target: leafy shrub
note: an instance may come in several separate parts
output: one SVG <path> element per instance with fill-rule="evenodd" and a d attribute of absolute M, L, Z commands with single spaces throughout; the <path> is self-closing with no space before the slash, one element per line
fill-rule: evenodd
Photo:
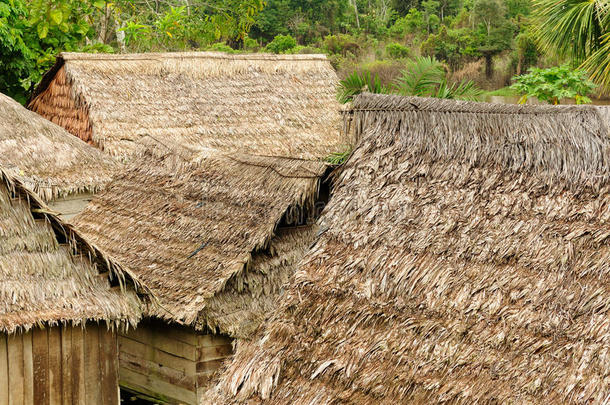
<path fill-rule="evenodd" d="M 389 29 L 389 33 L 393 36 L 399 38 L 403 38 L 410 34 L 415 33 L 419 31 L 425 26 L 425 22 L 423 14 L 418 10 L 413 8 L 409 10 L 408 14 L 403 17 L 397 19 L 393 25 Z"/>
<path fill-rule="evenodd" d="M 589 80 L 585 71 L 577 69 L 573 70 L 566 64 L 564 65 L 546 69 L 536 68 L 531 68 L 528 74 L 517 76 L 513 78 L 516 82 L 510 87 L 519 92 L 522 96 L 519 102 L 522 104 L 526 103 L 529 97 L 536 97 L 539 101 L 544 101 L 550 104 L 559 104 L 562 98 L 574 98 L 577 104 L 591 103 L 591 99 L 586 96 L 597 86 Z"/>
<path fill-rule="evenodd" d="M 280 34 L 275 37 L 266 47 L 267 50 L 277 54 L 284 53 L 296 47 L 297 43 L 295 39 L 290 35 L 282 35 Z"/>
<path fill-rule="evenodd" d="M 340 34 L 338 35 L 330 35 L 325 37 L 322 43 L 322 48 L 329 54 L 341 55 L 345 57 L 350 53 L 357 56 L 361 52 L 361 47 L 357 39 L 351 35 L 345 34 Z"/>
<path fill-rule="evenodd" d="M 258 50 L 260 47 L 259 43 L 254 39 L 248 37 L 244 39 L 244 49 L 248 51 L 254 52 Z"/>
<path fill-rule="evenodd" d="M 214 51 L 230 53 L 233 53 L 234 51 L 231 47 L 227 45 L 223 42 L 219 42 L 212 45 L 208 48 L 209 50 Z"/>
<path fill-rule="evenodd" d="M 398 59 L 405 58 L 409 56 L 410 52 L 409 48 L 398 43 L 390 43 L 386 45 L 386 53 L 390 58 L 394 59 Z"/>

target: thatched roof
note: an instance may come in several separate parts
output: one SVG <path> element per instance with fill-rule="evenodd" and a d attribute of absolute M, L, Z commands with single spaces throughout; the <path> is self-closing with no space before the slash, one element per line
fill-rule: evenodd
<path fill-rule="evenodd" d="M 110 326 L 131 324 L 135 325 L 141 315 L 141 303 L 135 291 L 135 282 L 131 275 L 115 263 L 107 259 L 99 250 L 82 238 L 78 232 L 49 212 L 43 201 L 19 181 L 0 168 L 0 332 L 12 333 L 21 330 L 26 330 L 36 325 L 53 325 L 61 323 L 82 324 L 88 320 L 107 322 Z"/>
<path fill-rule="evenodd" d="M 71 135 L 64 129 L 29 111 L 7 96 L 0 94 L 0 164 L 11 174 L 19 179 L 46 201 L 69 194 L 80 192 L 96 192 L 103 188 L 117 169 L 117 163 L 94 148 Z"/>
<path fill-rule="evenodd" d="M 277 292 L 315 236 L 311 231 L 305 229 L 300 237 L 276 231 L 276 227 L 288 211 L 297 207 L 309 207 L 315 202 L 320 180 L 326 168 L 322 163 L 293 159 L 262 157 L 212 152 L 196 164 L 173 153 L 159 154 L 147 152 L 138 159 L 83 211 L 75 220 L 75 225 L 123 266 L 135 272 L 158 299 L 159 305 L 150 309 L 147 314 L 201 328 L 209 327 L 234 336 L 249 334 L 262 314 L 252 317 L 252 311 L 266 311 L 270 303 L 262 301 L 261 296 Z"/>
<path fill-rule="evenodd" d="M 118 55 L 66 53 L 60 55 L 55 66 L 44 78 L 28 107 L 66 128 L 74 134 L 116 156 L 130 155 L 137 148 L 138 140 L 146 134 L 160 140 L 172 139 L 182 146 L 212 148 L 228 152 L 240 151 L 245 153 L 313 159 L 322 158 L 341 147 L 339 105 L 335 98 L 335 90 L 338 78 L 324 55 L 235 55 L 207 52 L 123 54 Z"/>
<path fill-rule="evenodd" d="M 283 296 L 282 304 L 253 342 L 241 345 L 219 384 L 213 403 L 283 404 L 518 403 L 606 403 L 610 392 L 610 147 L 608 128 L 597 107 L 561 107 L 509 106 L 426 99 L 364 95 L 354 101 L 354 124 L 363 139 L 336 179 L 338 184 L 320 226 L 325 229 L 302 263 Z"/>

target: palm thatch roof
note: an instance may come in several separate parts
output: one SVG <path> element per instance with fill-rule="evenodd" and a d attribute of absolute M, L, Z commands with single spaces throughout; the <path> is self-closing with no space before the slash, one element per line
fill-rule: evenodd
<path fill-rule="evenodd" d="M 19 180 L 14 178 L 4 169 L 0 169 L 0 332 L 13 333 L 19 330 L 27 330 L 33 326 L 52 325 L 62 323 L 83 324 L 88 320 L 107 322 L 110 326 L 136 324 L 142 313 L 141 302 L 135 291 L 137 284 L 130 273 L 106 257 L 69 225 L 64 223 L 50 212 L 43 201 Z"/>
<path fill-rule="evenodd" d="M 320 225 L 325 230 L 301 263 L 278 308 L 255 340 L 241 345 L 217 387 L 212 403 L 284 404 L 513 403 L 606 403 L 610 390 L 610 138 L 603 112 L 595 107 L 513 106 L 388 96 L 364 95 L 355 100 L 353 124 L 362 140 L 337 177 L 337 187 Z"/>
<path fill-rule="evenodd" d="M 320 181 L 327 167 L 322 163 L 295 159 L 260 157 L 241 154 L 224 154 L 213 150 L 197 162 L 170 152 L 146 151 L 75 219 L 75 225 L 119 263 L 134 272 L 158 299 L 158 305 L 150 308 L 147 314 L 202 329 L 207 328 L 241 338 L 253 331 L 273 302 L 265 296 L 277 293 L 315 237 L 315 228 L 306 227 L 298 234 L 276 231 L 277 225 L 293 210 L 312 212 Z"/>
<path fill-rule="evenodd" d="M 117 163 L 86 143 L 69 134 L 66 130 L 28 110 L 7 96 L 0 94 L 0 165 L 47 201 L 73 193 L 84 192 L 96 192 L 103 188 L 117 169 Z"/>
<path fill-rule="evenodd" d="M 66 53 L 60 55 L 55 66 L 44 78 L 28 107 L 114 156 L 126 156 L 138 149 L 138 140 L 146 134 L 160 140 L 172 139 L 182 146 L 212 148 L 227 152 L 240 151 L 245 153 L 313 159 L 322 158 L 341 147 L 339 105 L 335 98 L 336 74 L 324 55 L 233 55 L 209 52 L 122 54 L 118 55 Z"/>

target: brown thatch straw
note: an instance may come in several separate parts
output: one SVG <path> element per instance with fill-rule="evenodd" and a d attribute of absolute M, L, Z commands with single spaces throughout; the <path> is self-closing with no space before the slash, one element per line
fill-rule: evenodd
<path fill-rule="evenodd" d="M 29 111 L 7 96 L 0 94 L 0 164 L 12 175 L 18 178 L 46 201 L 78 192 L 96 192 L 103 188 L 118 168 L 118 164 L 96 149 L 77 139 L 62 128 Z"/>
<path fill-rule="evenodd" d="M 34 326 L 52 325 L 69 323 L 73 325 L 84 324 L 88 320 L 107 322 L 109 326 L 135 325 L 142 314 L 141 302 L 133 287 L 138 287 L 132 276 L 81 237 L 79 233 L 52 214 L 40 198 L 24 186 L 22 182 L 0 168 L 0 332 L 13 333 L 19 330 L 27 330 Z"/>
<path fill-rule="evenodd" d="M 276 232 L 276 226 L 291 207 L 309 207 L 315 201 L 321 177 L 327 168 L 321 163 L 295 159 L 260 157 L 237 154 L 227 155 L 213 151 L 196 163 L 190 162 L 192 155 L 185 159 L 171 152 L 161 153 L 157 150 L 144 153 L 75 219 L 75 225 L 123 266 L 135 272 L 158 299 L 159 305 L 150 308 L 147 314 L 194 326 L 199 329 L 208 327 L 240 338 L 250 333 L 269 308 L 270 302 L 262 296 L 275 295 L 313 239 L 313 231 L 305 229 L 300 236 Z"/>
<path fill-rule="evenodd" d="M 322 158 L 341 147 L 339 105 L 334 97 L 338 78 L 329 63 L 323 55 L 233 55 L 205 52 L 116 55 L 61 53 L 54 68 L 46 75 L 28 107 L 66 128 L 74 134 L 116 156 L 129 155 L 137 149 L 138 140 L 147 134 L 160 139 L 172 139 L 183 146 L 213 148 L 227 152 L 240 151 L 246 153 L 314 159 Z"/>
<path fill-rule="evenodd" d="M 605 404 L 610 398 L 610 141 L 603 111 L 593 107 L 524 107 L 366 95 L 354 101 L 354 124 L 362 140 L 336 179 L 337 187 L 320 226 L 326 230 L 306 256 L 283 296 L 281 305 L 253 342 L 240 344 L 210 403 L 287 404 L 380 404 L 491 403 L 498 404 L 563 403 Z"/>

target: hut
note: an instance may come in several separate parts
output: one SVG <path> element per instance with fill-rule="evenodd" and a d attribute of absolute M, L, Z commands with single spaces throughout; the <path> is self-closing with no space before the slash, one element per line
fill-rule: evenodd
<path fill-rule="evenodd" d="M 337 149 L 339 117 L 335 89 L 338 80 L 335 72 L 324 55 L 241 55 L 207 52 L 122 54 L 118 55 L 100 54 L 61 53 L 54 66 L 44 77 L 29 104 L 29 108 L 111 155 L 125 160 L 138 149 L 139 141 L 145 136 L 193 148 L 210 148 L 223 151 L 314 159 Z"/>
<path fill-rule="evenodd" d="M 118 169 L 118 163 L 95 148 L 76 138 L 57 125 L 28 110 L 7 96 L 0 94 L 0 164 L 10 174 L 17 178 L 37 194 L 67 221 L 84 207 L 94 193 L 98 192 L 107 184 Z"/>
<path fill-rule="evenodd" d="M 0 405 L 119 404 L 117 329 L 135 325 L 141 315 L 141 301 L 134 289 L 135 283 L 131 276 L 84 239 L 70 226 L 51 213 L 43 201 L 20 181 L 0 167 Z"/>
<path fill-rule="evenodd" d="M 322 183 L 328 167 L 323 162 L 283 157 L 258 156 L 209 150 L 203 154 L 177 153 L 175 149 L 162 153 L 157 150 L 148 150 L 133 160 L 131 165 L 75 219 L 75 225 L 90 239 L 101 246 L 123 267 L 132 271 L 157 299 L 146 311 L 146 318 L 135 331 L 121 334 L 119 340 L 121 386 L 140 397 L 168 403 L 196 404 L 202 400 L 212 374 L 233 351 L 233 339 L 248 339 L 274 306 L 274 302 L 301 258 L 316 236 L 315 221 L 329 193 Z"/>
<path fill-rule="evenodd" d="M 368 404 L 494 403 L 606 404 L 610 397 L 610 147 L 608 123 L 599 107 L 589 106 L 516 106 L 364 94 L 354 101 L 352 124 L 360 138 L 352 156 L 336 176 L 336 189 L 319 225 L 325 229 L 297 270 L 281 302 L 254 340 L 240 345 L 209 401 L 216 404 Z"/>

